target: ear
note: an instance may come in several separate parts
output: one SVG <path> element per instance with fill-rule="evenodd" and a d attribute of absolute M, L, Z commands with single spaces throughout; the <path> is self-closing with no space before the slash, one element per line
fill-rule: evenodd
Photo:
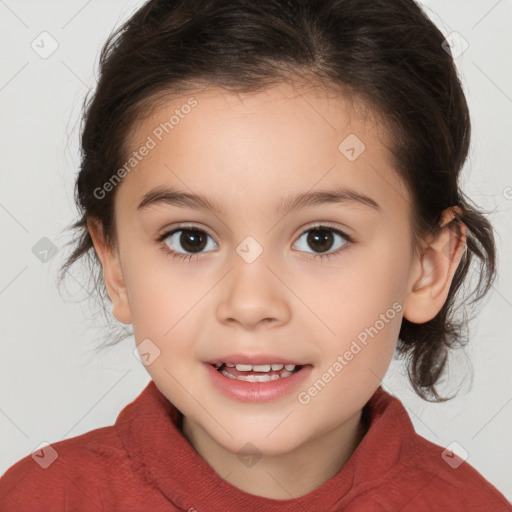
<path fill-rule="evenodd" d="M 427 322 L 435 317 L 442 308 L 449 292 L 453 277 L 460 262 L 466 248 L 467 226 L 460 222 L 449 223 L 455 217 L 455 212 L 462 213 L 459 207 L 455 206 L 447 209 L 442 214 L 441 227 L 436 235 L 429 241 L 421 256 L 416 260 L 412 274 L 413 282 L 404 303 L 404 317 L 411 322 L 420 324 Z"/>
<path fill-rule="evenodd" d="M 88 229 L 93 242 L 96 253 L 102 265 L 105 283 L 107 290 L 108 296 L 112 304 L 112 313 L 119 322 L 126 324 L 130 324 L 132 320 L 126 289 L 118 252 L 113 249 L 105 238 L 103 231 L 103 225 L 98 219 L 88 218 L 87 223 Z"/>

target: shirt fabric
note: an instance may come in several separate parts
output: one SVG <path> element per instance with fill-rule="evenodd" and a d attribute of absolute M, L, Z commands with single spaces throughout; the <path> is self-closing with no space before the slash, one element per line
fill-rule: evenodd
<path fill-rule="evenodd" d="M 9 468 L 0 480 L 0 512 L 88 512 L 92 511 L 155 512 L 185 511 L 190 512 L 275 512 L 299 511 L 390 512 L 510 512 L 512 507 L 505 497 L 471 466 L 454 455 L 417 434 L 402 403 L 379 386 L 362 411 L 370 424 L 364 438 L 339 472 L 311 492 L 295 499 L 279 500 L 264 498 L 241 491 L 219 476 L 193 448 L 180 431 L 182 414 L 157 388 L 152 380 L 137 398 L 120 412 L 114 425 L 96 429 L 79 436 L 54 443 L 25 457 Z"/>

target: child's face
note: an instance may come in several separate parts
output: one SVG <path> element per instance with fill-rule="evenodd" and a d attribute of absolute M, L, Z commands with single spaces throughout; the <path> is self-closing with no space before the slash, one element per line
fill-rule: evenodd
<path fill-rule="evenodd" d="M 285 453 L 334 429 L 341 430 L 358 419 L 360 411 L 380 383 L 392 358 L 403 314 L 402 307 L 414 281 L 409 221 L 410 209 L 406 189 L 392 167 L 390 152 L 383 145 L 383 133 L 370 119 L 365 122 L 354 112 L 349 116 L 342 98 L 302 90 L 300 94 L 286 84 L 259 94 L 238 96 L 218 90 L 195 94 L 173 101 L 137 126 L 131 145 L 141 159 L 118 186 L 115 206 L 121 270 L 112 311 L 121 322 L 132 323 L 137 344 L 147 339 L 145 350 L 154 361 L 146 368 L 160 390 L 186 415 L 186 421 L 234 453 L 249 441 L 264 453 Z M 267 355 L 269 364 L 289 361 L 310 366 L 292 378 L 297 381 L 280 396 L 253 401 L 251 393 L 258 383 L 236 382 L 247 391 L 249 398 L 238 398 L 212 384 L 210 360 L 238 363 L 233 354 Z M 378 208 L 354 200 L 312 203 L 290 211 L 281 209 L 283 200 L 297 195 L 347 188 L 372 198 Z M 137 209 L 146 194 L 156 187 L 166 187 L 206 197 L 222 211 L 159 202 Z M 156 238 L 183 223 L 202 231 L 202 238 L 181 231 L 159 243 Z M 184 254 L 198 247 L 201 252 L 190 259 L 176 259 L 165 253 L 165 247 Z M 318 224 L 343 231 L 353 239 L 352 244 L 333 231 L 314 231 Z M 340 253 L 321 259 L 320 254 L 332 253 L 344 245 Z M 236 381 L 218 376 L 228 388 Z M 139 148 L 145 144 L 150 149 L 144 158 Z M 160 127 L 172 117 L 172 129 Z"/>

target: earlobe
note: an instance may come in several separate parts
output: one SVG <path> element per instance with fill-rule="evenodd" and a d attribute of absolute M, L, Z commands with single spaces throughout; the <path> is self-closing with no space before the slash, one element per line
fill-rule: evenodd
<path fill-rule="evenodd" d="M 96 253 L 101 263 L 108 296 L 112 304 L 112 313 L 119 322 L 126 324 L 131 324 L 131 311 L 129 305 L 125 284 L 118 253 L 113 249 L 104 236 L 102 223 L 96 219 L 89 218 L 87 222 L 88 229 L 93 242 Z"/>
<path fill-rule="evenodd" d="M 451 222 L 456 214 L 461 212 L 460 208 L 456 206 L 444 210 L 441 222 L 441 227 L 433 240 L 429 241 L 422 254 L 416 262 L 415 271 L 419 276 L 413 284 L 404 304 L 404 317 L 412 323 L 424 323 L 434 318 L 442 308 L 447 298 L 454 275 L 464 253 L 466 246 L 467 227 L 461 222 Z"/>

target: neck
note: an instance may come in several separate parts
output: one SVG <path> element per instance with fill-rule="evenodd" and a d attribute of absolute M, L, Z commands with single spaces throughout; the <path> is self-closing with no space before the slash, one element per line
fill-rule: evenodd
<path fill-rule="evenodd" d="M 217 474 L 231 484 L 244 492 L 272 499 L 292 499 L 305 495 L 320 486 L 340 471 L 343 466 L 353 453 L 365 435 L 368 427 L 368 417 L 364 409 L 334 429 L 301 445 L 292 451 L 284 454 L 274 455 L 262 455 L 255 465 L 243 466 L 237 454 L 227 450 L 208 435 L 204 429 L 183 417 L 180 430 L 195 450 L 212 468 Z"/>

